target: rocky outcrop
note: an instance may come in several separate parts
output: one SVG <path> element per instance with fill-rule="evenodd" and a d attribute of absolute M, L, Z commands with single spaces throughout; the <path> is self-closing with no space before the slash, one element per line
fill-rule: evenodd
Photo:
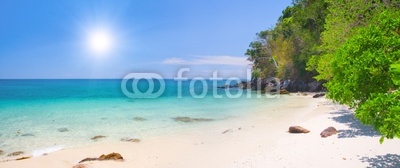
<path fill-rule="evenodd" d="M 96 136 L 95 136 L 90 139 L 95 140 L 96 140 L 104 138 L 105 138 L 107 137 L 102 135 L 98 135 Z"/>
<path fill-rule="evenodd" d="M 300 126 L 293 126 L 289 127 L 289 133 L 309 133 L 310 131 Z"/>
<path fill-rule="evenodd" d="M 307 82 L 303 81 L 281 80 L 277 78 L 271 77 L 272 78 L 267 78 L 255 79 L 251 81 L 243 81 L 239 84 L 239 88 L 246 89 L 259 90 L 267 92 L 276 92 L 280 90 L 286 90 L 289 92 L 316 92 L 323 91 L 323 82 L 317 81 Z"/>
<path fill-rule="evenodd" d="M 327 128 L 320 133 L 321 137 L 324 138 L 325 138 L 338 133 L 338 131 L 333 127 L 329 127 Z"/>
<path fill-rule="evenodd" d="M 288 80 L 287 82 L 289 83 L 286 89 L 290 92 L 315 92 L 322 91 L 323 89 L 322 82 L 316 81 L 311 82 L 297 81 L 292 81 Z"/>
<path fill-rule="evenodd" d="M 118 153 L 112 153 L 105 155 L 103 153 L 100 157 L 96 158 L 86 158 L 80 161 L 79 163 L 85 162 L 88 161 L 97 161 L 112 160 L 123 160 L 123 157 Z"/>
<path fill-rule="evenodd" d="M 205 118 L 199 118 L 183 117 L 176 117 L 172 119 L 176 120 L 174 121 L 187 123 L 198 122 L 213 121 L 213 119 Z"/>

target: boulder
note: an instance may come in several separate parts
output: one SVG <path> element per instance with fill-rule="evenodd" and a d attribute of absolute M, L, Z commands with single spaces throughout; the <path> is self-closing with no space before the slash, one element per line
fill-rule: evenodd
<path fill-rule="evenodd" d="M 325 96 L 325 93 L 318 93 L 314 95 L 313 98 L 317 98 Z"/>
<path fill-rule="evenodd" d="M 293 126 L 289 127 L 289 133 L 309 133 L 310 131 L 300 126 Z"/>
<path fill-rule="evenodd" d="M 0 155 L 4 154 L 4 151 L 2 150 L 0 150 Z"/>
<path fill-rule="evenodd" d="M 123 160 L 123 157 L 118 153 L 114 153 L 114 152 L 106 155 L 102 154 L 100 157 L 96 158 L 86 158 L 80 161 L 79 163 L 85 162 L 88 161 L 96 161 L 111 160 Z"/>
<path fill-rule="evenodd" d="M 96 140 L 104 138 L 105 138 L 107 137 L 102 135 L 98 135 L 96 136 L 95 136 L 90 139 L 95 140 Z"/>
<path fill-rule="evenodd" d="M 111 154 L 104 155 L 104 154 L 99 157 L 99 160 L 123 160 L 123 157 L 118 153 L 109 153 Z"/>
<path fill-rule="evenodd" d="M 329 127 L 327 128 L 320 133 L 320 134 L 322 138 L 326 138 L 327 137 L 338 133 L 338 131 L 333 127 Z"/>
<path fill-rule="evenodd" d="M 290 94 L 287 90 L 283 89 L 282 89 L 278 92 L 281 94 Z"/>

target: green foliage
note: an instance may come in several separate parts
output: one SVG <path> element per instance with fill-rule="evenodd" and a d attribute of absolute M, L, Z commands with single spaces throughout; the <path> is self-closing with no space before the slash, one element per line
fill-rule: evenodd
<path fill-rule="evenodd" d="M 278 22 L 274 28 L 269 30 L 263 31 L 257 34 L 257 39 L 251 43 L 246 53 L 249 57 L 249 60 L 253 62 L 253 70 L 261 71 L 263 77 L 278 76 L 276 77 L 297 80 L 295 79 L 312 80 L 313 73 L 306 71 L 305 67 L 308 60 L 311 56 L 320 53 L 315 49 L 320 43 L 320 35 L 324 28 L 327 5 L 324 0 L 297 0 L 293 2 L 293 6 L 288 7 L 282 12 L 282 16 L 278 20 Z"/>
<path fill-rule="evenodd" d="M 325 22 L 325 31 L 321 35 L 322 44 L 317 47 L 320 54 L 313 55 L 313 58 L 308 61 L 307 68 L 309 70 L 316 70 L 319 74 L 315 78 L 319 80 L 328 80 L 334 75 L 330 67 L 330 63 L 334 55 L 344 42 L 346 42 L 348 38 L 351 38 L 357 30 L 357 28 L 365 26 L 367 23 L 375 13 L 379 13 L 378 9 L 383 8 L 382 2 L 378 2 L 371 0 L 326 0 L 326 3 L 329 5 L 328 10 L 329 12 L 326 17 Z"/>
<path fill-rule="evenodd" d="M 398 91 L 400 81 L 399 79 L 400 65 L 395 63 L 400 59 L 400 17 L 400 11 L 387 9 L 378 15 L 375 15 L 369 25 L 361 28 L 356 31 L 353 36 L 346 41 L 333 55 L 330 65 L 331 71 L 333 75 L 330 80 L 326 85 L 329 91 L 327 96 L 334 100 L 351 106 L 356 108 L 356 117 L 365 124 L 371 125 L 382 134 L 382 137 L 388 138 L 400 137 L 400 91 Z"/>

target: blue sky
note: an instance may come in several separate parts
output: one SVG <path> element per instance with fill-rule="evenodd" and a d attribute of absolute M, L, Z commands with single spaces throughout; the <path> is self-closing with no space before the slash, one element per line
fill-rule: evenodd
<path fill-rule="evenodd" d="M 255 39 L 255 33 L 273 27 L 284 8 L 291 5 L 291 0 L 276 1 L 270 0 L 200 0 L 196 1 L 182 0 L 121 0 L 117 1 L 91 0 L 62 0 L 58 1 L 50 0 L 8 0 L 1 3 L 0 8 L 0 79 L 29 78 L 122 78 L 130 72 L 143 73 L 149 72 L 157 73 L 166 78 L 174 78 L 180 68 L 191 68 L 190 72 L 185 73 L 185 77 L 201 77 L 208 78 L 212 76 L 212 72 L 217 71 L 219 77 L 246 77 L 246 69 L 250 68 L 244 54 L 250 42 Z M 93 33 L 99 31 L 106 32 L 106 37 L 107 52 L 95 52 L 89 39 L 93 38 Z M 101 45 L 100 40 L 94 40 L 95 45 Z"/>

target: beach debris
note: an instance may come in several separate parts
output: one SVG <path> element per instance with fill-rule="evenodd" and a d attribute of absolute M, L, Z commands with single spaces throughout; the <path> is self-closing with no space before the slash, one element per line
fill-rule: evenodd
<path fill-rule="evenodd" d="M 123 160 L 123 157 L 118 153 L 113 153 L 115 152 L 105 155 L 103 153 L 100 157 L 96 158 L 86 158 L 80 161 L 79 163 L 85 162 L 88 161 L 97 161 L 112 160 Z"/>
<path fill-rule="evenodd" d="M 222 134 L 227 134 L 225 133 L 233 132 L 233 130 L 232 129 L 228 129 L 224 131 L 223 130 Z"/>
<path fill-rule="evenodd" d="M 96 140 L 104 138 L 105 138 L 107 137 L 102 135 L 98 135 L 96 136 L 95 136 L 90 139 L 95 140 Z"/>
<path fill-rule="evenodd" d="M 290 94 L 290 92 L 286 91 L 288 90 L 282 89 L 279 91 L 279 94 Z"/>
<path fill-rule="evenodd" d="M 137 143 L 141 141 L 140 139 L 133 138 L 127 137 L 126 138 L 122 138 L 121 141 L 128 142 L 133 142 Z"/>
<path fill-rule="evenodd" d="M 68 132 L 69 130 L 69 129 L 64 127 L 62 128 L 58 128 L 58 131 L 61 132 Z"/>
<path fill-rule="evenodd" d="M 17 151 L 12 153 L 11 153 L 6 156 L 17 156 L 25 153 L 22 151 Z"/>
<path fill-rule="evenodd" d="M 17 130 L 16 134 L 18 135 L 22 132 L 20 130 Z"/>
<path fill-rule="evenodd" d="M 0 150 L 0 155 L 4 154 L 4 151 L 2 150 Z"/>
<path fill-rule="evenodd" d="M 313 98 L 317 98 L 325 96 L 325 93 L 318 93 L 314 95 Z"/>
<path fill-rule="evenodd" d="M 300 126 L 293 126 L 289 127 L 289 133 L 309 133 L 310 131 Z"/>
<path fill-rule="evenodd" d="M 25 133 L 27 134 L 23 134 L 20 136 L 28 137 L 29 136 L 33 136 L 34 137 L 36 135 L 29 133 Z"/>
<path fill-rule="evenodd" d="M 18 160 L 16 161 L 21 160 L 32 158 L 31 157 L 23 156 L 25 157 L 21 157 L 14 160 Z"/>
<path fill-rule="evenodd" d="M 187 123 L 198 122 L 213 121 L 214 121 L 214 119 L 204 118 L 199 118 L 183 117 L 176 117 L 172 119 L 176 120 L 174 121 Z"/>
<path fill-rule="evenodd" d="M 133 120 L 136 121 L 143 121 L 148 120 L 142 117 L 134 117 Z"/>
<path fill-rule="evenodd" d="M 333 127 L 329 127 L 327 128 L 320 133 L 320 134 L 322 138 L 326 138 L 327 137 L 338 133 L 338 131 Z"/>

